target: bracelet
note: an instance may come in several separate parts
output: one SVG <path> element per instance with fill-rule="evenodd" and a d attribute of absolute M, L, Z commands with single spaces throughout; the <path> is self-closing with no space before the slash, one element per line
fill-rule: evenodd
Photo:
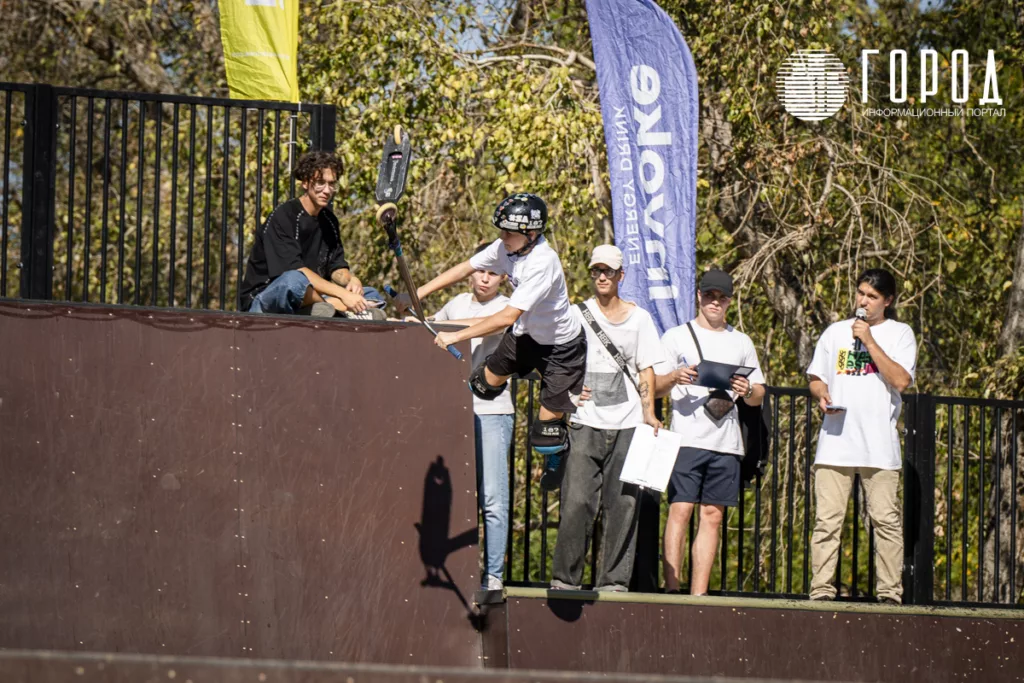
<path fill-rule="evenodd" d="M 752 382 L 748 386 L 748 390 L 744 396 L 745 397 L 742 398 L 747 399 L 751 398 L 754 390 L 754 386 Z"/>

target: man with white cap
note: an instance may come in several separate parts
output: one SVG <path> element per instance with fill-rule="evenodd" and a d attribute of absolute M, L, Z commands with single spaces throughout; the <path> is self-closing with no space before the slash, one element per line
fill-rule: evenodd
<path fill-rule="evenodd" d="M 559 532 L 554 555 L 552 589 L 577 589 L 581 585 L 587 546 L 600 503 L 604 512 L 599 569 L 594 584 L 597 590 L 627 591 L 632 571 L 635 545 L 637 486 L 621 482 L 619 478 L 636 425 L 646 423 L 656 430 L 662 426 L 654 414 L 654 365 L 664 360 L 658 333 L 652 318 L 645 310 L 618 297 L 618 287 L 624 276 L 622 252 L 612 244 L 595 247 L 590 262 L 590 273 L 596 296 L 577 306 L 587 335 L 587 350 L 585 383 L 592 395 L 573 415 L 569 432 L 570 446 L 561 492 Z"/>

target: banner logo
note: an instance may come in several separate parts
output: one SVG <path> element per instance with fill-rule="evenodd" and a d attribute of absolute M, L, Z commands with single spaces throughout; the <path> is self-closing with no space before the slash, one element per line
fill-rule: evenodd
<path fill-rule="evenodd" d="M 849 78 L 845 67 L 841 61 L 827 50 L 803 49 L 791 54 L 783 63 L 776 76 L 776 88 L 783 107 L 794 117 L 804 121 L 821 121 L 830 117 L 841 109 L 847 98 L 849 90 Z"/>

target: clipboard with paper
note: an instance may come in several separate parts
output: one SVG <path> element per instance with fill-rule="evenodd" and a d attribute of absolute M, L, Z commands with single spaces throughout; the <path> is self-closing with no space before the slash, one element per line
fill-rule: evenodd
<path fill-rule="evenodd" d="M 747 377 L 754 372 L 754 368 L 746 366 L 723 363 L 709 360 L 701 360 L 696 369 L 699 377 L 694 384 L 712 389 L 730 390 L 731 386 L 730 380 L 732 376 Z"/>
<path fill-rule="evenodd" d="M 640 424 L 635 429 L 620 476 L 620 481 L 634 484 L 656 491 L 665 491 L 675 464 L 682 439 L 681 435 L 664 428 L 660 429 L 656 437 L 652 427 L 646 424 Z"/>

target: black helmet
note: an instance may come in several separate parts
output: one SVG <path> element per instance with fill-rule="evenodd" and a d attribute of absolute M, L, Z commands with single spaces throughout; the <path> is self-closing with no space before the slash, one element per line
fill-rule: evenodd
<path fill-rule="evenodd" d="M 547 216 L 547 210 L 545 202 L 536 195 L 528 193 L 515 193 L 507 197 L 498 204 L 492 219 L 493 226 L 503 230 L 524 233 L 530 230 L 535 230 L 542 233 L 546 230 Z"/>

